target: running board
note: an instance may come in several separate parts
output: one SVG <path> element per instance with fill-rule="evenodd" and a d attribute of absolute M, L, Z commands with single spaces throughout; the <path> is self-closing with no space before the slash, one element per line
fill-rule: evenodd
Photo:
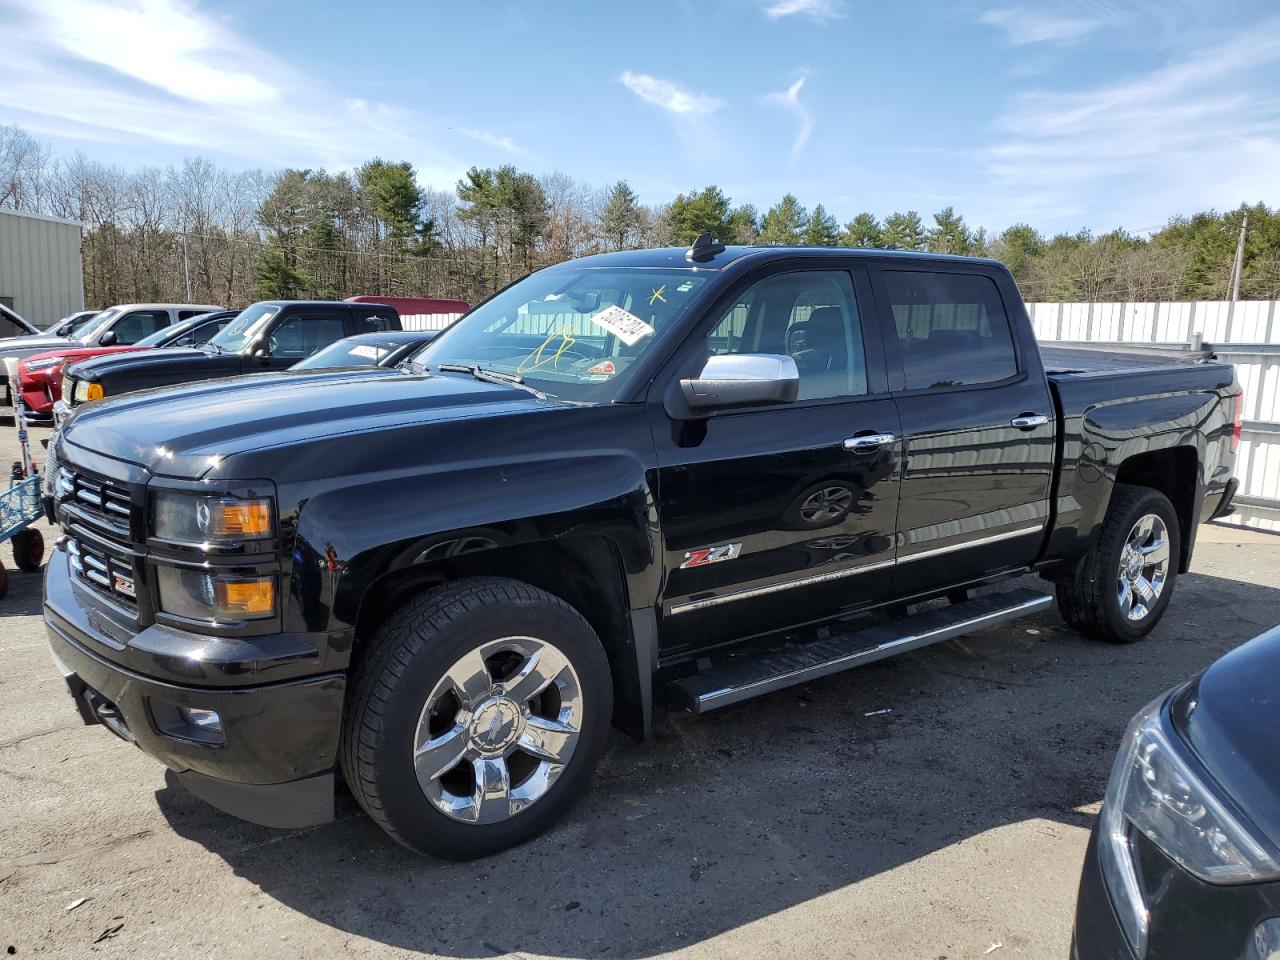
<path fill-rule="evenodd" d="M 700 714 L 711 710 L 985 628 L 1047 609 L 1053 602 L 1052 596 L 1033 589 L 1019 589 L 924 611 L 884 625 L 831 636 L 756 657 L 742 657 L 711 666 L 707 671 L 677 680 L 672 685 L 689 710 Z"/>

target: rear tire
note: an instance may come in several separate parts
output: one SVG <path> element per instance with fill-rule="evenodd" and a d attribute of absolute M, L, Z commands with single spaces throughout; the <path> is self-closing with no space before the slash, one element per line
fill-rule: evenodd
<path fill-rule="evenodd" d="M 340 755 L 343 776 L 360 805 L 392 837 L 411 850 L 455 861 L 480 857 L 534 838 L 555 823 L 585 790 L 605 745 L 612 711 L 612 686 L 607 658 L 593 629 L 575 609 L 547 592 L 515 580 L 487 577 L 463 579 L 431 590 L 401 607 L 377 630 L 354 672 Z"/>
<path fill-rule="evenodd" d="M 1056 592 L 1060 611 L 1070 626 L 1088 636 L 1111 643 L 1131 643 L 1141 639 L 1155 627 L 1168 607 L 1175 583 L 1180 553 L 1180 528 L 1174 507 L 1163 493 L 1147 487 L 1116 484 L 1098 540 L 1077 565 L 1070 578 L 1058 583 Z"/>

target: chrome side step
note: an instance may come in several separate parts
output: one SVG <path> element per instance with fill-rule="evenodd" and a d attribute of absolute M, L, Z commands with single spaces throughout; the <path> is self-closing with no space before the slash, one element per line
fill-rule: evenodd
<path fill-rule="evenodd" d="M 889 624 L 835 635 L 757 657 L 741 657 L 714 665 L 708 671 L 678 680 L 671 684 L 690 711 L 701 713 L 975 631 L 1044 610 L 1052 605 L 1052 595 L 1031 589 L 1020 589 L 998 594 L 993 594 L 912 615 Z"/>

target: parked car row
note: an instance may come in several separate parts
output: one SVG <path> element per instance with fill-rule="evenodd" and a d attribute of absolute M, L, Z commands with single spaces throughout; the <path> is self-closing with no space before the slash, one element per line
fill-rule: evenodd
<path fill-rule="evenodd" d="M 66 536 L 47 568 L 44 612 L 54 656 L 85 723 L 101 723 L 166 764 L 191 791 L 231 814 L 276 827 L 330 820 L 337 775 L 387 834 L 416 851 L 452 858 L 477 857 L 531 838 L 552 825 L 587 786 L 610 724 L 644 737 L 660 683 L 698 714 L 1049 607 L 1054 594 L 1069 624 L 1100 641 L 1134 643 L 1157 626 L 1192 555 L 1199 522 L 1231 511 L 1242 404 L 1233 368 L 1199 355 L 1179 362 L 1039 348 L 1010 273 L 995 261 L 874 251 L 725 247 L 704 236 L 690 248 L 608 254 L 544 269 L 502 291 L 429 340 L 374 304 L 265 302 L 244 310 L 199 350 L 145 350 L 96 356 L 67 367 L 50 461 L 52 509 Z M 1127 744 L 1094 850 L 1119 935 L 1078 933 L 1080 957 L 1143 956 L 1146 919 L 1165 895 L 1141 835 L 1206 884 L 1267 876 L 1269 822 L 1246 826 L 1207 785 L 1232 780 L 1225 768 L 1191 782 L 1169 729 L 1201 750 L 1222 750 L 1221 701 L 1179 693 L 1143 716 Z M 1054 588 L 989 590 L 1032 571 Z M 1189 827 L 1155 805 L 1172 797 Z M 1146 906 L 1124 913 L 1134 888 Z M 1217 689 L 1212 670 L 1196 689 Z"/>
<path fill-rule="evenodd" d="M 400 328 L 396 304 L 416 310 L 421 320 L 457 315 L 467 304 L 454 300 L 358 297 L 336 302 L 279 302 L 256 304 L 241 312 L 218 309 L 202 313 L 197 305 L 161 304 L 129 304 L 72 315 L 46 331 L 0 341 L 0 356 L 18 359 L 19 390 L 29 423 L 51 423 L 62 397 L 64 382 L 70 386 L 62 415 L 75 404 L 103 396 L 110 378 L 112 394 L 151 386 L 233 375 L 257 370 L 285 369 L 345 336 Z M 249 336 L 213 343 L 211 350 L 159 363 L 86 365 L 77 376 L 66 376 L 72 366 L 94 358 L 158 348 L 202 348 L 239 317 L 239 331 L 249 330 Z M 421 330 L 401 342 L 401 355 L 408 352 L 406 344 L 425 342 L 434 333 Z M 357 365 L 364 358 L 357 352 L 346 358 Z M 262 343 L 256 339 L 269 325 L 270 333 Z M 202 363 L 212 353 L 225 359 Z M 80 385 L 81 397 L 73 396 L 76 384 Z M 229 358 L 246 353 L 239 361 Z"/>

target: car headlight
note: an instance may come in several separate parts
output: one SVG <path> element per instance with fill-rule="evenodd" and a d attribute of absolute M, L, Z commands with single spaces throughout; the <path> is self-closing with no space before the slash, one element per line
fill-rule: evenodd
<path fill-rule="evenodd" d="M 227 576 L 200 570 L 161 566 L 157 570 L 160 606 L 163 612 L 191 620 L 222 622 L 232 622 L 272 617 L 275 612 L 275 577 L 270 575 L 249 577 Z"/>
<path fill-rule="evenodd" d="M 269 539 L 275 535 L 273 497 L 194 496 L 186 493 L 158 492 L 154 495 L 152 532 L 157 538 L 193 545 L 229 543 Z"/>
<path fill-rule="evenodd" d="M 1140 712 L 1129 725 L 1111 775 L 1099 822 L 1099 855 L 1106 886 L 1125 934 L 1138 956 L 1145 955 L 1149 909 L 1139 876 L 1133 845 L 1135 829 L 1143 834 L 1172 860 L 1203 881 L 1214 884 L 1238 884 L 1280 877 L 1280 851 L 1232 812 L 1217 785 L 1191 767 L 1185 751 L 1167 725 L 1162 712 L 1163 697 Z"/>
<path fill-rule="evenodd" d="M 75 402 L 82 403 L 102 399 L 105 394 L 102 384 L 97 382 L 87 381 L 78 381 L 75 385 L 74 398 Z"/>
<path fill-rule="evenodd" d="M 26 362 L 25 366 L 28 372 L 37 372 L 47 370 L 64 362 L 61 357 L 55 357 L 46 359 Z"/>

